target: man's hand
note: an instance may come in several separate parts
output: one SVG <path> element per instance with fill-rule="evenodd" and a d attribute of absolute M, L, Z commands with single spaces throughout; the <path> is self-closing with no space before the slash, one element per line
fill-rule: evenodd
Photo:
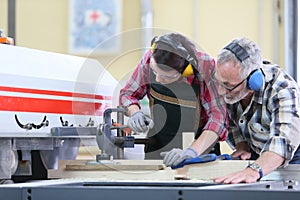
<path fill-rule="evenodd" d="M 128 125 L 133 132 L 141 132 L 145 133 L 146 132 L 150 129 L 153 128 L 154 124 L 153 120 L 149 117 L 145 115 L 144 114 L 142 111 L 137 111 L 132 115 L 128 121 Z"/>
<path fill-rule="evenodd" d="M 245 160 L 250 159 L 251 155 L 250 149 L 247 143 L 245 142 L 241 142 L 237 144 L 235 148 L 236 148 L 236 152 L 235 150 L 231 155 L 231 157 L 236 157 L 242 160 Z"/>
<path fill-rule="evenodd" d="M 167 166 L 175 166 L 179 164 L 183 161 L 187 159 L 193 158 L 198 156 L 198 152 L 194 149 L 190 147 L 191 148 L 187 148 L 185 151 L 181 149 L 175 148 L 168 152 L 161 152 L 160 154 L 164 159 L 163 158 L 163 163 Z"/>
<path fill-rule="evenodd" d="M 224 184 L 233 183 L 250 183 L 255 182 L 259 179 L 260 175 L 258 171 L 255 170 L 248 167 L 247 168 L 241 171 L 220 177 L 214 178 L 214 182 L 219 183 L 226 183 Z M 285 159 L 279 155 L 273 152 L 269 151 L 264 151 L 261 155 L 255 162 L 256 163 L 262 168 L 263 175 L 266 175 L 276 169 L 284 163 Z"/>
<path fill-rule="evenodd" d="M 247 168 L 241 171 L 226 175 L 227 176 L 218 177 L 213 179 L 214 182 L 219 183 L 231 184 L 244 183 L 252 183 L 256 182 L 259 178 L 259 176 L 260 176 L 258 172 L 250 168 Z"/>
<path fill-rule="evenodd" d="M 251 155 L 251 153 L 247 151 L 242 150 L 238 150 L 236 151 L 231 154 L 231 157 L 236 158 L 240 158 L 238 159 L 245 160 L 250 159 Z"/>

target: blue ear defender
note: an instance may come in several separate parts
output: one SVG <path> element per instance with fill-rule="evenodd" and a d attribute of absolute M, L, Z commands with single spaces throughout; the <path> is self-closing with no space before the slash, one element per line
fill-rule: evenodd
<path fill-rule="evenodd" d="M 264 75 L 261 69 L 257 69 L 253 71 L 252 71 L 248 77 L 247 80 L 247 85 L 248 89 L 256 91 L 260 89 L 263 85 L 264 79 Z"/>

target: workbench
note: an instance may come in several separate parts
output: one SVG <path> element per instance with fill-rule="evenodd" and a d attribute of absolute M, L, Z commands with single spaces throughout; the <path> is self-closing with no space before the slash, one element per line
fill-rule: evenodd
<path fill-rule="evenodd" d="M 100 167 L 101 171 L 95 166 L 89 166 L 85 169 L 81 166 L 90 161 L 82 160 L 78 162 L 72 161 L 60 161 L 58 170 L 48 170 L 48 176 L 49 180 L 43 180 L 7 185 L 0 185 L 0 195 L 5 197 L 8 200 L 33 200 L 37 199 L 50 200 L 60 200 L 64 199 L 81 200 L 104 199 L 108 200 L 113 199 L 141 199 L 145 200 L 162 199 L 175 199 L 179 200 L 188 199 L 236 199 L 251 200 L 270 199 L 274 200 L 279 199 L 299 199 L 300 195 L 299 176 L 300 165 L 291 165 L 284 169 L 279 169 L 266 176 L 259 182 L 251 184 L 216 184 L 210 178 L 214 175 L 222 175 L 232 170 L 237 170 L 242 168 L 247 165 L 249 161 L 216 161 L 209 163 L 196 164 L 185 167 L 180 170 L 172 170 L 171 168 L 162 166 L 162 160 L 138 160 L 134 161 L 124 160 L 115 161 L 119 164 L 124 166 L 136 163 L 141 166 L 148 166 L 147 168 L 138 170 L 134 165 L 132 169 L 107 169 Z"/>
<path fill-rule="evenodd" d="M 224 199 L 263 200 L 270 199 L 274 200 L 281 199 L 299 199 L 299 188 L 288 189 L 284 182 L 261 182 L 253 184 L 218 185 L 211 183 L 207 183 L 184 181 L 169 182 L 163 181 L 146 182 L 140 181 L 119 181 L 115 182 L 105 181 L 98 181 L 97 179 L 89 180 L 73 180 L 69 179 L 67 180 L 60 180 L 42 181 L 13 185 L 4 187 L 0 185 L 0 192 L 1 196 L 5 196 L 5 200 L 29 200 L 41 199 L 46 200 L 63 200 L 67 199 L 78 200 L 107 199 L 105 200 L 116 199 L 141 199 L 145 200 L 162 199 L 166 200 L 171 199 L 183 200 L 186 199 L 204 199 L 217 200 Z"/>

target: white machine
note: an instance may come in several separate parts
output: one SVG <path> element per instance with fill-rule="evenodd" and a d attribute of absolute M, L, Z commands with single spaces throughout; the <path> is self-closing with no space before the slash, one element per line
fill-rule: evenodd
<path fill-rule="evenodd" d="M 0 74 L 0 179 L 9 179 L 13 175 L 29 175 L 33 173 L 32 168 L 33 161 L 32 156 L 33 152 L 38 153 L 43 164 L 46 169 L 53 169 L 57 167 L 57 161 L 60 159 L 75 159 L 77 155 L 78 147 L 83 144 L 88 145 L 89 138 L 95 138 L 96 127 L 102 120 L 102 116 L 105 109 L 113 106 L 113 93 L 117 82 L 105 69 L 97 60 L 20 47 L 2 44 L 0 44 L 1 63 Z"/>

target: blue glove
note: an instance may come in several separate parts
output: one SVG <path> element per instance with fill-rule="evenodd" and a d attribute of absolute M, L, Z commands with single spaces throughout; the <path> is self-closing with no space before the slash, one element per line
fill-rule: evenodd
<path fill-rule="evenodd" d="M 144 133 L 148 131 L 149 129 L 153 128 L 154 124 L 153 120 L 149 117 L 145 115 L 144 114 L 142 111 L 139 111 L 135 113 L 129 118 L 127 125 L 128 123 L 129 128 L 134 132 L 140 132 Z"/>
<path fill-rule="evenodd" d="M 176 166 L 182 162 L 187 159 L 194 158 L 198 156 L 198 154 L 196 150 L 190 147 L 185 150 L 185 151 L 181 149 L 175 148 L 168 152 L 161 152 L 160 154 L 163 158 L 164 156 L 163 163 L 167 166 Z"/>

